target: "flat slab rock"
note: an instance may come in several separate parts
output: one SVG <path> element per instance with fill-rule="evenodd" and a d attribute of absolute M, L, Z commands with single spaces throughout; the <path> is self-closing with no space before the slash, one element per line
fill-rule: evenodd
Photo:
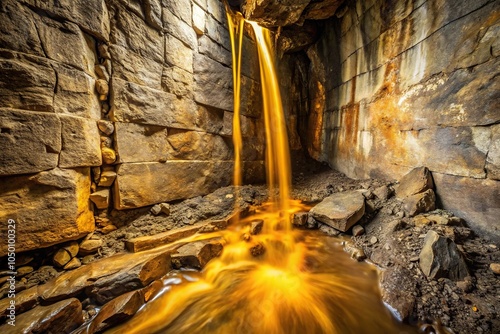
<path fill-rule="evenodd" d="M 365 209 L 365 198 L 359 191 L 350 191 L 348 192 L 336 193 L 326 198 L 310 210 L 312 217 L 321 222 L 343 232 L 347 231 L 351 227 L 364 215 Z"/>

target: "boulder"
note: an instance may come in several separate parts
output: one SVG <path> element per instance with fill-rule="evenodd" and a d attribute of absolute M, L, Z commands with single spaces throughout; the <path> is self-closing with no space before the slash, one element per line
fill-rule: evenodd
<path fill-rule="evenodd" d="M 399 184 L 396 188 L 396 196 L 401 199 L 405 198 L 409 196 L 424 192 L 429 189 L 432 189 L 434 186 L 432 176 L 429 170 L 425 167 L 419 167 L 414 169 L 404 176 L 403 176 L 399 182 Z"/>
<path fill-rule="evenodd" d="M 308 214 L 307 212 L 297 212 L 292 215 L 292 225 L 298 227 L 306 227 L 307 224 Z"/>
<path fill-rule="evenodd" d="M 6 178 L 0 178 L 0 206 L 2 210 L 0 214 L 0 221 L 6 222 L 14 217 L 16 221 L 16 251 L 20 252 L 47 247 L 51 245 L 80 238 L 94 230 L 94 216 L 89 206 L 90 186 L 90 168 L 78 168 L 76 169 L 56 169 L 32 175 L 24 175 Z M 0 256 L 7 254 L 7 243 L 1 243 L 0 248 Z M 7 235 L 7 224 L 0 224 L 0 233 Z"/>
<path fill-rule="evenodd" d="M 259 22 L 259 24 L 266 26 L 284 26 L 292 24 L 299 20 L 304 10 L 311 1 L 312 0 L 293 0 L 289 1 L 271 0 L 264 1 L 254 0 L 247 0 L 242 7 L 245 18 Z"/>
<path fill-rule="evenodd" d="M 423 246 L 419 256 L 420 263 L 420 267 L 425 275 L 431 279 L 448 278 L 455 281 L 462 280 L 469 275 L 467 266 L 457 246 L 451 239 L 440 236 L 437 232 L 430 230 L 425 237 Z"/>
<path fill-rule="evenodd" d="M 310 210 L 310 215 L 317 220 L 334 228 L 340 231 L 345 232 L 358 221 L 363 215 L 365 211 L 365 200 L 362 194 L 356 191 L 337 193 L 326 198 Z"/>
<path fill-rule="evenodd" d="M 414 195 L 410 195 L 403 200 L 403 208 L 410 218 L 419 214 L 434 210 L 436 206 L 435 207 L 436 197 L 434 192 L 431 188 L 422 193 L 418 193 Z"/>
<path fill-rule="evenodd" d="M 106 303 L 101 309 L 97 315 L 92 321 L 89 327 L 90 333 L 100 332 L 111 326 L 118 324 L 125 321 L 134 315 L 144 303 L 144 297 L 140 291 L 131 291 L 120 296 Z"/>
<path fill-rule="evenodd" d="M 0 325 L 0 330 L 4 333 L 8 334 L 27 333 L 69 333 L 83 323 L 82 305 L 79 300 L 75 298 L 71 298 L 63 301 L 58 302 L 48 306 L 38 306 L 31 310 L 16 316 L 15 327 L 8 324 Z"/>
<path fill-rule="evenodd" d="M 212 258 L 217 257 L 221 254 L 223 247 L 223 239 L 219 238 L 212 238 L 212 239 L 197 241 L 187 244 L 177 249 L 177 253 L 171 254 L 172 263 L 173 267 L 178 269 L 183 268 L 187 268 L 202 269 Z"/>

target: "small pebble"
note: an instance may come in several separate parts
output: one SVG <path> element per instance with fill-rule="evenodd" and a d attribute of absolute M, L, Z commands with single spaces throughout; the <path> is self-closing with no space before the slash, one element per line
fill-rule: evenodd
<path fill-rule="evenodd" d="M 373 236 L 372 236 L 369 241 L 371 242 L 369 243 L 373 245 L 376 244 L 378 241 L 377 237 Z"/>
<path fill-rule="evenodd" d="M 365 229 L 361 226 L 359 225 L 355 225 L 354 227 L 353 225 L 352 231 L 352 235 L 355 236 L 359 236 L 365 233 Z"/>
<path fill-rule="evenodd" d="M 490 265 L 490 269 L 497 275 L 500 275 L 500 263 L 491 263 Z"/>

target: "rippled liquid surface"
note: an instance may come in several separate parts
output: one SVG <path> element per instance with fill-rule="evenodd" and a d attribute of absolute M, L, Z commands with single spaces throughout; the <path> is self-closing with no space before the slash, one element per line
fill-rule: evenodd
<path fill-rule="evenodd" d="M 248 223 L 256 219 L 279 219 L 274 213 L 265 211 L 255 216 L 247 218 L 230 230 L 221 232 L 228 243 L 220 257 L 211 261 L 201 273 L 193 271 L 178 271 L 170 273 L 164 280 L 165 288 L 130 320 L 121 326 L 113 329 L 108 333 L 298 333 L 410 333 L 410 329 L 404 328 L 394 320 L 382 303 L 379 293 L 376 268 L 367 264 L 356 262 L 343 252 L 340 239 L 323 236 L 316 232 L 272 230 L 260 235 L 243 238 L 248 230 Z M 266 249 L 262 255 L 254 257 L 249 250 L 257 244 Z"/>

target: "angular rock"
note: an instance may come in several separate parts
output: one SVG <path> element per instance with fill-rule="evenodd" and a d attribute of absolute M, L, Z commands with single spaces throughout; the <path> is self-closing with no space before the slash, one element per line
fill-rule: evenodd
<path fill-rule="evenodd" d="M 82 265 L 81 261 L 77 258 L 76 257 L 72 259 L 62 268 L 65 270 L 70 270 L 75 269 L 81 266 Z"/>
<path fill-rule="evenodd" d="M 99 135 L 95 121 L 91 119 L 86 119 L 78 117 L 60 116 L 62 127 L 62 147 L 59 159 L 59 167 L 64 168 L 91 166 L 98 166 L 102 164 L 101 152 Z"/>
<path fill-rule="evenodd" d="M 69 253 L 72 258 L 78 255 L 79 247 L 78 242 L 74 241 L 72 241 L 62 247 L 64 249 L 69 252 Z"/>
<path fill-rule="evenodd" d="M 419 214 L 434 210 L 435 208 L 436 197 L 434 191 L 431 189 L 429 189 L 424 192 L 415 194 L 405 198 L 403 202 L 403 210 L 407 213 L 409 217 L 412 217 Z"/>
<path fill-rule="evenodd" d="M 161 20 L 161 16 L 162 8 L 159 0 L 146 0 L 143 6 L 147 23 L 152 27 L 161 32 L 163 25 Z"/>
<path fill-rule="evenodd" d="M 2 152 L 2 163 L 0 166 L 0 175 L 8 175 L 33 173 L 57 167 L 59 155 L 62 147 L 61 138 L 61 121 L 54 114 L 28 112 L 7 109 L 1 111 L 0 118 L 0 149 Z"/>
<path fill-rule="evenodd" d="M 390 196 L 390 188 L 385 185 L 375 189 L 373 193 L 374 193 L 377 198 L 383 201 L 387 200 Z"/>
<path fill-rule="evenodd" d="M 396 188 L 396 197 L 402 199 L 412 195 L 425 192 L 425 191 L 434 187 L 432 176 L 429 170 L 425 167 L 419 167 L 415 168 L 403 177 L 399 182 L 399 184 Z"/>
<path fill-rule="evenodd" d="M 90 297 L 95 298 L 98 303 L 104 304 L 117 297 L 127 292 L 142 288 L 146 286 L 155 280 L 160 278 L 171 270 L 170 261 L 170 256 L 167 254 L 160 254 L 138 263 L 133 263 L 129 269 L 120 271 L 113 275 L 107 276 L 103 276 L 96 281 L 92 286 L 86 288 L 86 292 Z"/>
<path fill-rule="evenodd" d="M 326 224 L 324 224 L 320 222 L 318 222 L 317 225 L 319 230 L 329 236 L 338 236 L 340 233 L 340 231 Z"/>
<path fill-rule="evenodd" d="M 167 216 L 170 215 L 170 205 L 167 203 L 161 203 L 159 204 L 161 212 L 162 213 Z"/>
<path fill-rule="evenodd" d="M 218 188 L 230 184 L 232 173 L 232 162 L 190 161 L 168 161 L 164 163 L 130 163 L 117 166 L 117 178 L 114 184 L 114 192 L 115 208 L 120 210 L 130 208 L 146 206 L 162 202 L 169 202 L 178 199 L 189 198 L 206 194 Z M 150 177 L 144 178 L 147 173 Z M 147 193 L 142 189 L 148 189 Z"/>
<path fill-rule="evenodd" d="M 39 296 L 37 286 L 33 286 L 16 294 L 15 301 L 15 311 L 16 315 L 20 314 L 35 307 L 38 303 Z M 4 319 L 11 311 L 7 308 L 11 305 L 10 302 L 12 299 L 8 298 L 0 299 L 0 319 Z"/>
<path fill-rule="evenodd" d="M 310 21 L 306 21 L 301 25 L 292 25 L 287 27 L 283 29 L 279 35 L 277 45 L 278 43 L 278 49 L 281 54 L 288 53 L 292 53 L 300 51 L 305 49 L 312 44 L 317 41 L 319 37 L 319 33 L 317 25 Z"/>
<path fill-rule="evenodd" d="M 110 301 L 103 306 L 97 315 L 92 321 L 89 328 L 90 333 L 98 332 L 102 331 L 111 326 L 124 322 L 135 314 L 144 303 L 144 297 L 140 291 L 131 291 L 120 296 Z"/>
<path fill-rule="evenodd" d="M 310 210 L 310 215 L 317 220 L 326 224 L 340 231 L 345 232 L 359 220 L 364 215 L 365 209 L 365 200 L 362 194 L 356 191 L 347 192 L 337 193 L 326 198 Z"/>
<path fill-rule="evenodd" d="M 62 248 L 55 253 L 53 259 L 54 265 L 61 268 L 65 266 L 70 261 L 72 257 L 70 253 L 66 249 Z"/>
<path fill-rule="evenodd" d="M 108 234 L 118 229 L 115 225 L 109 224 L 111 225 L 107 225 L 101 229 L 100 230 L 101 233 L 104 234 Z"/>
<path fill-rule="evenodd" d="M 161 207 L 157 204 L 158 205 L 154 205 L 150 210 L 151 214 L 155 216 L 158 216 L 161 212 Z"/>
<path fill-rule="evenodd" d="M 174 242 L 183 238 L 191 236 L 198 232 L 200 232 L 208 227 L 214 227 L 218 229 L 225 229 L 230 222 L 225 220 L 221 220 L 219 221 L 210 221 L 205 223 L 201 223 L 176 229 L 150 236 L 146 236 L 138 237 L 125 241 L 125 246 L 128 251 L 135 253 L 151 249 Z"/>
<path fill-rule="evenodd" d="M 255 0 L 248 0 L 243 6 L 243 13 L 245 17 L 250 20 L 255 21 L 264 26 L 284 26 L 292 24 L 298 21 L 304 10 L 311 1 L 312 0 L 294 0 L 285 2 L 278 0 L 261 1 Z"/>
<path fill-rule="evenodd" d="M 306 227 L 307 224 L 308 214 L 307 212 L 298 212 L 292 215 L 292 225 L 296 226 L 297 227 Z"/>
<path fill-rule="evenodd" d="M 93 212 L 89 209 L 90 173 L 90 168 L 79 168 L 77 169 L 56 169 L 32 175 L 25 175 L 6 178 L 0 178 L 0 221 L 6 221 L 15 217 L 17 222 L 16 251 L 20 252 L 47 247 L 54 244 L 70 240 L 75 240 L 93 231 L 94 227 L 94 221 Z M 3 242 L 0 246 L 0 257 L 7 253 L 7 244 Z M 7 235 L 7 225 L 1 224 L 0 233 Z M 28 207 L 25 203 L 30 203 Z"/>
<path fill-rule="evenodd" d="M 172 264 L 174 268 L 190 268 L 201 269 L 212 259 L 219 256 L 221 254 L 223 247 L 223 240 L 220 238 L 212 238 L 212 239 L 197 241 L 189 243 L 177 249 L 177 253 L 171 255 Z"/>
<path fill-rule="evenodd" d="M 110 201 L 110 189 L 102 189 L 90 194 L 90 200 L 95 204 L 98 209 L 105 209 L 109 207 Z"/>
<path fill-rule="evenodd" d="M 79 247 L 79 256 L 84 256 L 96 253 L 103 245 L 103 241 L 100 239 L 90 239 L 82 242 Z"/>
<path fill-rule="evenodd" d="M 83 323 L 82 305 L 79 300 L 75 298 L 71 298 L 48 306 L 38 306 L 31 310 L 16 316 L 15 327 L 8 324 L 0 325 L 0 330 L 4 333 L 12 334 L 23 333 L 68 333 Z"/>
<path fill-rule="evenodd" d="M 113 183 L 116 178 L 117 175 L 116 172 L 112 171 L 103 171 L 101 175 L 100 176 L 98 186 L 101 187 L 110 187 Z"/>
<path fill-rule="evenodd" d="M 355 236 L 359 236 L 365 233 L 365 229 L 360 225 L 354 225 L 352 229 L 352 235 Z"/>
<path fill-rule="evenodd" d="M 332 17 L 340 6 L 345 0 L 323 0 L 321 1 L 311 1 L 307 6 L 304 11 L 302 15 L 306 19 L 319 20 L 323 20 Z"/>
<path fill-rule="evenodd" d="M 259 234 L 262 230 L 264 225 L 264 220 L 257 220 L 250 223 L 250 233 L 251 235 L 255 235 Z"/>
<path fill-rule="evenodd" d="M 383 271 L 380 281 L 381 292 L 383 301 L 389 305 L 394 312 L 393 312 L 399 321 L 403 321 L 409 317 L 412 314 L 415 303 L 416 287 L 416 283 L 411 272 L 407 269 L 401 266 L 395 265 L 397 266 L 390 267 Z"/>
<path fill-rule="evenodd" d="M 420 263 L 420 267 L 425 275 L 431 279 L 448 278 L 455 281 L 462 280 L 469 275 L 467 266 L 461 254 L 456 245 L 451 239 L 440 236 L 437 232 L 430 230 L 425 237 L 423 246 L 419 256 Z"/>

